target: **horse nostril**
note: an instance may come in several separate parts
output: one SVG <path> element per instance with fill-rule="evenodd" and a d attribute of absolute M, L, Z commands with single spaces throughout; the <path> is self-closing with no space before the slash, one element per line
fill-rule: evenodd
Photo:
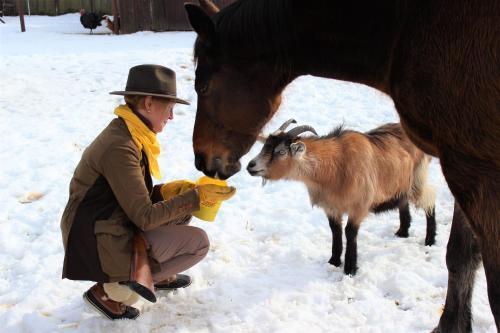
<path fill-rule="evenodd" d="M 200 171 L 204 172 L 205 168 L 205 160 L 202 154 L 195 154 L 195 167 Z"/>
<path fill-rule="evenodd" d="M 221 170 L 222 172 L 224 165 L 223 167 L 223 162 L 221 158 L 219 157 L 214 157 L 212 163 L 212 168 L 220 172 Z"/>
<path fill-rule="evenodd" d="M 247 169 L 250 169 L 256 166 L 256 162 L 252 161 L 250 161 L 247 167 Z"/>

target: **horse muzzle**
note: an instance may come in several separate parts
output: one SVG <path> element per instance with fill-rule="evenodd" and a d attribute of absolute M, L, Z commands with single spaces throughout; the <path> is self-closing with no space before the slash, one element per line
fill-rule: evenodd
<path fill-rule="evenodd" d="M 210 177 L 224 180 L 229 178 L 241 170 L 241 163 L 238 161 L 232 163 L 223 161 L 220 157 L 215 157 L 211 159 L 207 159 L 204 154 L 195 154 L 195 167 L 206 175 Z"/>

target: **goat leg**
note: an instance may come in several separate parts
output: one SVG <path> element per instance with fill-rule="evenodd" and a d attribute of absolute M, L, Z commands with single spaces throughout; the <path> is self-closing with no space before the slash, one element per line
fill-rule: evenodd
<path fill-rule="evenodd" d="M 411 223 L 411 217 L 410 213 L 409 204 L 407 200 L 405 200 L 399 207 L 400 226 L 398 231 L 394 234 L 397 236 L 403 238 L 407 238 L 409 235 L 408 231 L 410 227 Z"/>
<path fill-rule="evenodd" d="M 349 217 L 345 230 L 346 238 L 347 242 L 346 247 L 345 261 L 344 268 L 344 274 L 354 276 L 357 270 L 357 235 L 359 227 L 359 221 L 354 220 Z"/>
<path fill-rule="evenodd" d="M 341 216 L 339 217 L 332 216 L 328 216 L 329 223 L 332 234 L 332 255 L 329 261 L 329 263 L 337 267 L 341 266 L 341 256 L 343 248 L 342 239 L 342 225 Z"/>
<path fill-rule="evenodd" d="M 436 229 L 435 210 L 434 206 L 432 209 L 427 212 L 426 213 L 427 226 L 426 233 L 425 244 L 426 246 L 430 246 L 434 245 L 435 241 Z"/>

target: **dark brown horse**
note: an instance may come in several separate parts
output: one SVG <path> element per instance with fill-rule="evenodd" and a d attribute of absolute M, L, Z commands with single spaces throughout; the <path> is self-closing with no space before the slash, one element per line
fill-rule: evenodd
<path fill-rule="evenodd" d="M 307 74 L 362 83 L 381 90 L 392 97 L 404 128 L 413 142 L 427 153 L 439 158 L 447 182 L 456 200 L 455 210 L 446 260 L 449 273 L 448 289 L 445 308 L 436 332 L 465 332 L 471 330 L 471 297 L 475 273 L 482 255 L 487 279 L 489 300 L 498 330 L 500 322 L 500 0 L 446 0 L 387 0 L 364 2 L 325 0 L 241 0 L 220 11 L 204 0 L 202 6 L 186 5 L 189 19 L 198 36 L 195 46 L 195 58 L 197 62 L 195 87 L 198 94 L 198 107 L 193 137 L 196 167 L 208 175 L 227 178 L 240 170 L 239 158 L 250 149 L 262 127 L 269 121 L 279 107 L 283 89 L 298 76 Z"/>

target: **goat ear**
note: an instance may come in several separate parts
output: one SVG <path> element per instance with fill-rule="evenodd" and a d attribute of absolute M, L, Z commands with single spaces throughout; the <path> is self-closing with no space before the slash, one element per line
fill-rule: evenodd
<path fill-rule="evenodd" d="M 201 40 L 208 41 L 215 33 L 215 27 L 213 22 L 209 16 L 200 6 L 190 3 L 186 3 L 184 6 L 187 13 L 188 19 L 190 24 L 195 32 L 197 33 Z"/>
<path fill-rule="evenodd" d="M 260 133 L 257 137 L 257 141 L 259 141 L 261 143 L 265 143 L 267 140 L 268 136 L 263 134 L 264 133 Z"/>
<path fill-rule="evenodd" d="M 297 157 L 301 156 L 305 153 L 306 149 L 306 147 L 304 143 L 300 141 L 298 141 L 296 142 L 291 144 L 290 147 L 292 155 L 292 156 Z"/>

